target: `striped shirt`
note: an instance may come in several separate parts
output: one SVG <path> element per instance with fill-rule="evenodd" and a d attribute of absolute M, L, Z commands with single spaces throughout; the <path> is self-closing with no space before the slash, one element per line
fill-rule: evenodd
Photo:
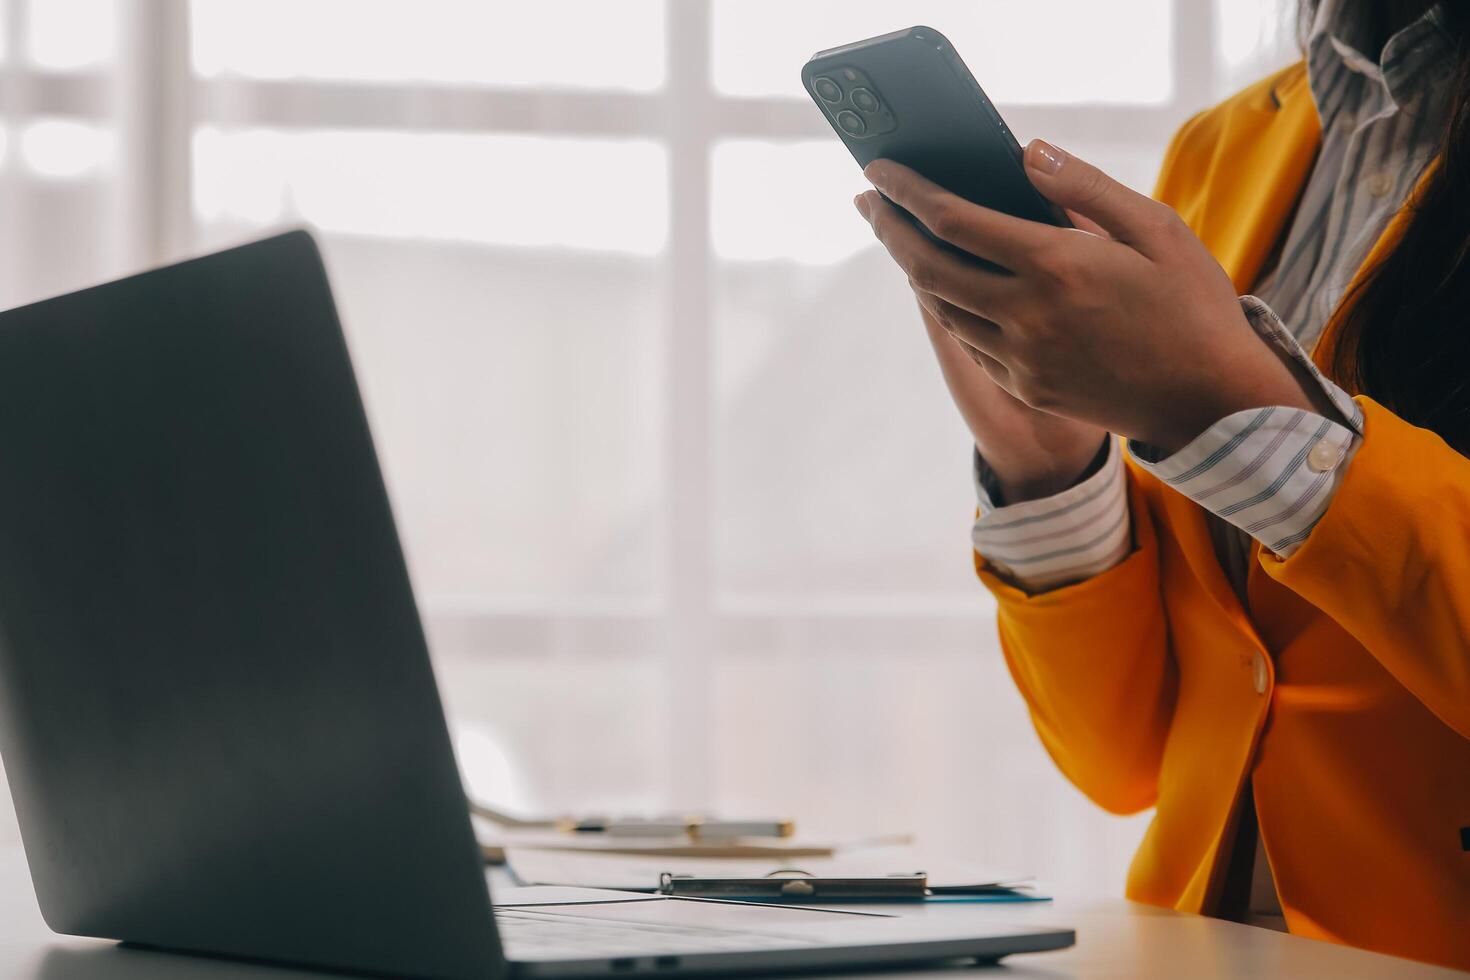
<path fill-rule="evenodd" d="M 1363 53 L 1368 39 L 1351 35 L 1341 9 L 1348 0 L 1323 0 L 1307 43 L 1308 80 L 1322 125 L 1322 145 L 1277 260 L 1241 302 L 1249 324 L 1323 390 L 1341 416 L 1334 420 L 1303 410 L 1271 405 L 1227 415 L 1174 455 L 1131 441 L 1127 450 L 1142 467 L 1206 509 L 1217 555 L 1237 593 L 1244 597 L 1251 539 L 1284 558 L 1300 547 L 1327 508 L 1361 438 L 1362 412 L 1346 393 L 1319 373 L 1307 355 L 1371 247 L 1408 197 L 1435 150 L 1445 117 L 1452 49 L 1438 5 L 1390 38 L 1377 62 Z M 994 570 L 1034 592 L 1089 578 L 1119 563 L 1132 547 L 1121 448 L 1111 439 L 1103 465 L 1085 480 L 1055 496 L 998 507 L 993 502 L 994 478 L 977 454 L 975 473 L 981 513 L 972 530 L 973 545 Z"/>

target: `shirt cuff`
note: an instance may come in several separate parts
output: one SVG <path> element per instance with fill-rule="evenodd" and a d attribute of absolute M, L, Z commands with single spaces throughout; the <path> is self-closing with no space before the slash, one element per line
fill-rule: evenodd
<path fill-rule="evenodd" d="M 987 470 L 977 453 L 976 462 L 976 488 L 981 512 L 972 529 L 972 544 L 993 571 L 1030 592 L 1039 592 L 1092 577 L 1120 563 L 1131 550 L 1131 526 L 1122 456 L 1115 439 L 1108 437 L 1104 465 L 1080 483 L 1053 496 L 997 507 L 985 486 Z"/>
<path fill-rule="evenodd" d="M 1342 476 L 1362 439 L 1363 409 L 1345 391 L 1325 377 L 1270 307 L 1256 297 L 1246 296 L 1240 300 L 1249 322 L 1259 335 L 1289 359 L 1321 389 L 1347 425 L 1306 410 L 1277 406 L 1244 410 L 1223 418 L 1172 456 L 1148 444 L 1129 442 L 1129 451 L 1142 468 L 1224 520 L 1247 533 L 1279 557 L 1288 557 L 1304 542 L 1329 505 Z"/>

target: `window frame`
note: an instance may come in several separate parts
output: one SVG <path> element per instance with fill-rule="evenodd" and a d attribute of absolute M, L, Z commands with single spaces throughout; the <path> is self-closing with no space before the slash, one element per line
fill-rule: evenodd
<path fill-rule="evenodd" d="M 35 115 L 58 116 L 116 125 L 128 252 L 134 267 L 170 262 L 193 252 L 199 241 L 190 181 L 192 136 L 200 125 L 253 125 L 285 129 L 358 128 L 649 138 L 663 142 L 669 153 L 669 232 L 662 262 L 666 337 L 664 466 L 665 510 L 660 531 L 661 587 L 656 604 L 624 608 L 561 602 L 508 610 L 495 605 L 423 597 L 424 616 L 438 658 L 477 657 L 487 650 L 516 649 L 553 660 L 589 656 L 658 656 L 668 678 L 665 720 L 672 737 L 663 795 L 674 805 L 701 807 L 715 802 L 712 734 L 705 722 L 714 708 L 713 668 L 718 658 L 754 648 L 787 655 L 880 655 L 908 645 L 957 657 L 972 657 L 992 629 L 994 606 L 977 590 L 973 603 L 879 603 L 821 596 L 731 605 L 718 597 L 712 550 L 713 454 L 712 282 L 717 265 L 710 234 L 712 146 L 723 139 L 805 140 L 829 136 L 822 118 L 799 99 L 733 97 L 715 91 L 710 76 L 711 0 L 664 0 L 666 73 L 663 88 L 650 92 L 558 90 L 426 84 L 196 78 L 190 60 L 189 0 L 129 0 L 119 13 L 119 70 L 43 71 L 26 63 L 26 0 L 0 0 L 7 27 L 0 76 L 0 114 L 10 133 Z M 1017 133 L 1062 133 L 1077 141 L 1157 142 L 1216 93 L 1216 0 L 1172 0 L 1171 98 L 1163 105 L 1096 105 L 1080 120 L 1073 105 L 1000 106 Z M 0 206 L 25 207 L 18 195 L 7 190 Z"/>

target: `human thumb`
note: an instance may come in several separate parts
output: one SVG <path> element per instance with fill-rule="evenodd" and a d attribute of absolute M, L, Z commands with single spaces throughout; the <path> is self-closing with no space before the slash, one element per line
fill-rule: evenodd
<path fill-rule="evenodd" d="M 1061 207 L 1090 219 L 1117 241 L 1134 242 L 1146 235 L 1151 226 L 1148 220 L 1162 205 L 1121 184 L 1094 166 L 1040 139 L 1034 139 L 1025 147 L 1024 158 L 1027 175 L 1041 194 Z"/>

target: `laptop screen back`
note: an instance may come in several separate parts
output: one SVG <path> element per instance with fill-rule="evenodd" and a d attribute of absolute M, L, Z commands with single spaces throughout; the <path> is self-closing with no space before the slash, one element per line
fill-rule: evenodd
<path fill-rule="evenodd" d="M 490 976 L 501 967 L 488 896 L 389 503 L 322 264 L 309 235 L 293 233 L 0 314 L 0 744 L 42 913 L 55 931 L 182 949 L 415 976 Z"/>

